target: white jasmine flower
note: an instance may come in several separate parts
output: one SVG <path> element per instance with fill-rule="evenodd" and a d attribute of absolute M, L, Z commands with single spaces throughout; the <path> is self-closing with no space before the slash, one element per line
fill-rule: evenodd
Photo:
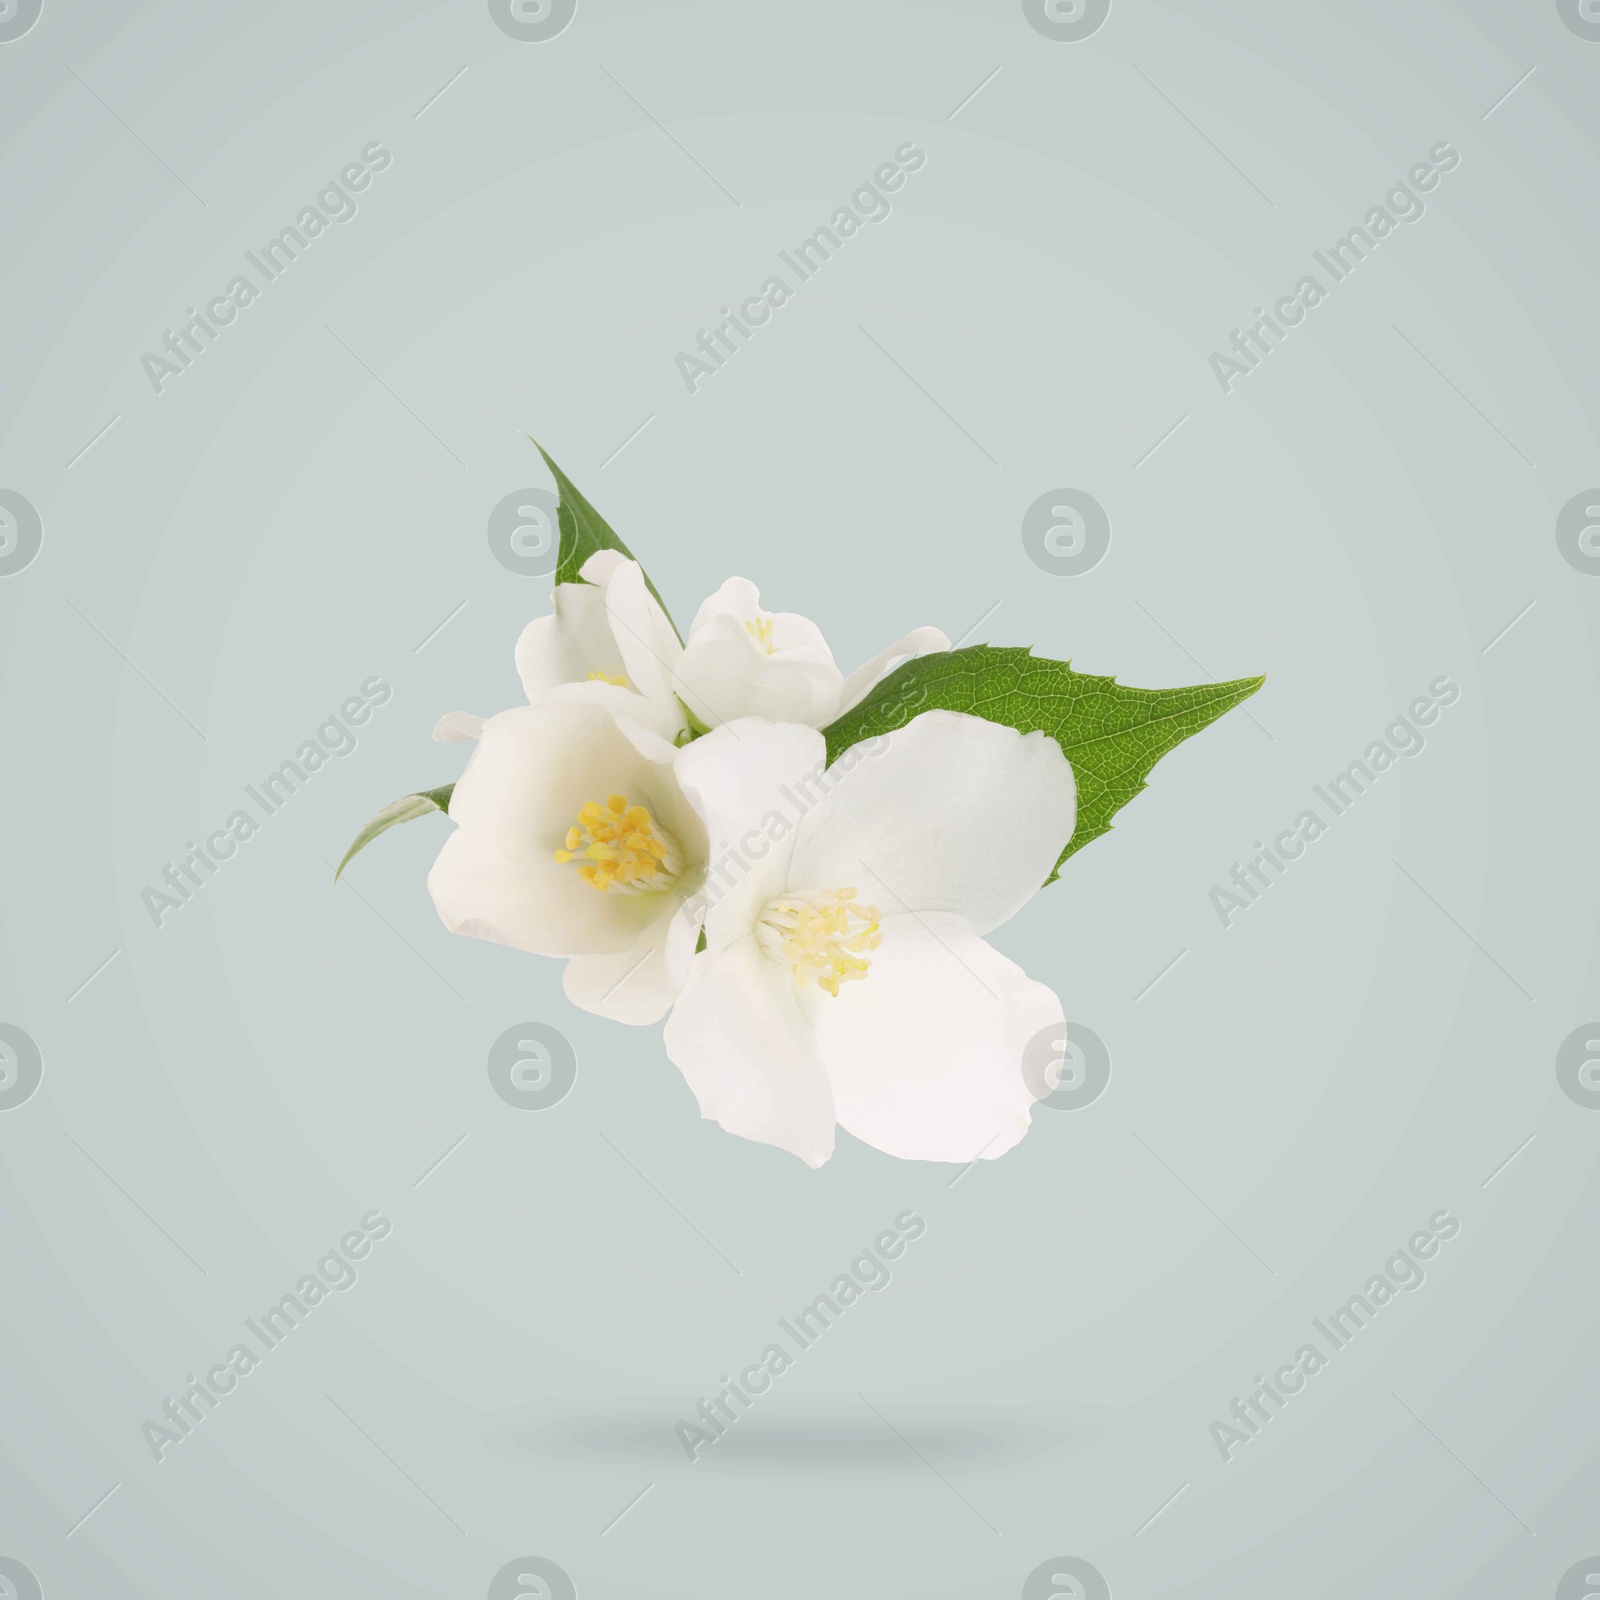
<path fill-rule="evenodd" d="M 698 917 L 679 913 L 704 884 L 706 830 L 674 779 L 674 747 L 651 731 L 593 704 L 547 703 L 509 710 L 477 724 L 478 746 L 450 798 L 449 817 L 458 825 L 437 859 L 427 881 L 438 912 L 448 929 L 542 955 L 567 957 L 565 992 L 581 1007 L 620 1021 L 644 1024 L 660 1020 L 682 987 L 699 932 Z"/>
<path fill-rule="evenodd" d="M 856 746 L 824 773 L 824 738 L 810 727 L 741 719 L 679 750 L 675 767 L 682 790 L 703 820 L 720 864 L 707 880 L 706 949 L 695 957 L 664 1034 L 668 1054 L 684 1074 L 705 1116 L 743 1137 L 780 1146 L 816 1167 L 830 1157 L 836 1122 L 865 1142 L 902 1158 L 963 1162 L 1001 1155 L 1025 1134 L 1034 1101 L 1021 1066 L 1024 1049 L 1042 1029 L 1064 1026 L 1061 1002 L 983 940 L 1041 887 L 1075 828 L 1075 782 L 1057 741 L 966 715 L 933 710 L 888 736 Z M 809 806 L 793 825 L 796 794 Z"/>
<path fill-rule="evenodd" d="M 758 588 L 746 579 L 732 577 L 700 606 L 673 676 L 677 694 L 706 728 L 745 716 L 822 727 L 856 704 L 902 657 L 949 649 L 949 640 L 938 628 L 918 628 L 846 678 L 840 671 L 820 630 L 803 615 L 762 611 Z"/>

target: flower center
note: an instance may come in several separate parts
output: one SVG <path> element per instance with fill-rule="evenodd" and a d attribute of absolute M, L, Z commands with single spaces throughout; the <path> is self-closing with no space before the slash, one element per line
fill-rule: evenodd
<path fill-rule="evenodd" d="M 768 958 L 789 965 L 798 987 L 813 983 L 830 995 L 837 997 L 840 984 L 866 977 L 870 963 L 870 953 L 882 943 L 877 908 L 858 903 L 854 886 L 815 894 L 782 896 L 765 904 L 755 928 L 759 947 Z"/>
<path fill-rule="evenodd" d="M 630 803 L 624 795 L 612 794 L 603 805 L 593 800 L 581 806 L 576 824 L 566 833 L 565 848 L 555 851 L 555 860 L 563 864 L 577 860 L 579 876 L 596 890 L 626 893 L 658 892 L 671 888 L 682 868 L 681 850 L 671 833 L 655 821 L 647 807 Z"/>
<path fill-rule="evenodd" d="M 775 653 L 776 647 L 772 639 L 773 623 L 771 617 L 759 617 L 745 622 L 745 628 L 754 641 L 769 656 Z"/>
<path fill-rule="evenodd" d="M 626 674 L 610 675 L 597 671 L 589 671 L 588 676 L 588 681 L 598 681 L 620 687 L 629 687 L 629 682 Z"/>

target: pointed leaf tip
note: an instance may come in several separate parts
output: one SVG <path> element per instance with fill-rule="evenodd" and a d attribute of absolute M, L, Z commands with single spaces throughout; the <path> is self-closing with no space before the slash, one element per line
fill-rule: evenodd
<path fill-rule="evenodd" d="M 556 482 L 558 493 L 559 548 L 555 579 L 557 584 L 584 582 L 580 572 L 590 556 L 602 550 L 611 550 L 637 565 L 637 559 L 600 514 L 576 487 L 549 453 L 529 434 L 525 434 L 541 455 Z M 653 582 L 640 564 L 646 586 L 681 643 L 683 638 Z"/>
<path fill-rule="evenodd" d="M 435 812 L 447 812 L 455 784 L 450 784 L 434 790 L 414 793 L 403 797 L 386 806 L 365 824 L 345 854 L 335 872 L 336 884 L 351 860 L 378 836 L 400 823 Z"/>

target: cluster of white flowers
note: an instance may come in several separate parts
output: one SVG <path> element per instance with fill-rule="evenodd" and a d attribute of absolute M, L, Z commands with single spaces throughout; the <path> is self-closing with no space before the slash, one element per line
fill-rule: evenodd
<path fill-rule="evenodd" d="M 1074 832 L 1074 773 L 1055 738 L 948 711 L 930 710 L 875 742 L 869 755 L 835 765 L 820 798 L 789 824 L 779 801 L 825 764 L 823 728 L 856 705 L 906 657 L 950 648 L 938 629 L 918 628 L 846 677 L 813 622 L 763 610 L 754 584 L 732 578 L 702 605 L 683 644 L 636 563 L 613 549 L 590 556 L 577 583 L 557 583 L 552 613 L 529 624 L 515 650 L 527 704 L 486 719 L 458 712 L 441 720 L 435 737 L 477 741 L 447 808 L 457 827 L 432 867 L 428 888 L 449 929 L 566 961 L 565 991 L 577 1005 L 628 1024 L 666 1022 L 665 1045 L 706 1115 L 734 1134 L 779 1146 L 817 1167 L 832 1155 L 836 1125 L 895 1157 L 957 1162 L 1000 1156 L 1026 1133 L 1034 1100 L 1021 1059 L 1030 1040 L 1065 1023 L 1059 1000 L 984 941 L 1043 885 Z M 759 831 L 766 848 L 708 893 L 708 872 L 729 843 Z"/>

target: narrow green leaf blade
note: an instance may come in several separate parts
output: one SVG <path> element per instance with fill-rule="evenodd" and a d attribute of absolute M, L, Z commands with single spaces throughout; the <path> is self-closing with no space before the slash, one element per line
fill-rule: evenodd
<path fill-rule="evenodd" d="M 862 702 L 825 729 L 828 762 L 862 739 L 891 732 L 927 709 L 943 709 L 977 715 L 1027 732 L 1041 730 L 1056 738 L 1073 767 L 1079 797 L 1076 829 L 1046 883 L 1054 881 L 1066 859 L 1110 829 L 1112 816 L 1146 787 L 1146 778 L 1160 758 L 1260 689 L 1263 677 L 1165 690 L 1132 689 L 1111 678 L 1077 673 L 1067 663 L 1033 657 L 1027 649 L 977 646 L 915 658 L 888 676 Z"/>
<path fill-rule="evenodd" d="M 609 525 L 574 485 L 543 447 L 529 436 L 556 480 L 559 493 L 558 516 L 560 533 L 556 584 L 581 582 L 581 569 L 590 556 L 601 550 L 614 550 L 630 561 L 637 559 Z M 664 602 L 646 572 L 645 585 L 672 622 Z"/>
<path fill-rule="evenodd" d="M 419 792 L 403 797 L 385 807 L 362 828 L 341 861 L 335 875 L 336 882 L 349 862 L 374 839 L 396 825 L 435 812 L 447 812 L 454 787 L 453 783 L 431 791 Z"/>

